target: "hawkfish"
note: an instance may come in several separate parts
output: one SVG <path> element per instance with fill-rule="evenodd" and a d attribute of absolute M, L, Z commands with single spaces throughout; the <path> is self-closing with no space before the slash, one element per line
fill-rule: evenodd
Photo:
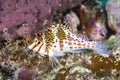
<path fill-rule="evenodd" d="M 60 63 L 58 59 L 58 57 L 63 56 L 67 53 L 66 52 L 76 53 L 80 53 L 85 49 L 91 49 L 97 52 L 101 55 L 104 56 L 108 56 L 108 48 L 106 44 L 99 42 L 95 41 L 91 41 L 87 40 L 82 36 L 78 36 L 75 34 L 73 34 L 71 30 L 70 30 L 68 25 L 61 23 L 55 23 L 57 24 L 53 24 L 48 28 L 40 34 L 39 35 L 39 36 L 34 39 L 32 44 L 29 45 L 28 48 L 34 51 L 39 53 L 42 56 L 48 55 L 49 56 L 49 60 L 50 64 L 54 65 L 55 64 L 59 64 L 60 66 Z"/>

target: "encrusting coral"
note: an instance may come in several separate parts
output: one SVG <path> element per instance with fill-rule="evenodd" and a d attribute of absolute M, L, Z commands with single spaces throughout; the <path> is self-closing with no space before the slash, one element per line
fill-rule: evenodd
<path fill-rule="evenodd" d="M 43 25 L 44 27 L 45 28 L 50 25 L 53 21 L 54 17 L 57 13 L 58 10 L 62 12 L 64 9 L 68 9 L 73 7 L 81 3 L 83 1 L 81 0 L 64 0 L 66 1 L 62 0 L 0 0 L 0 38 L 4 39 L 4 37 L 5 39 L 8 35 L 10 39 L 14 39 L 19 36 L 21 37 L 21 36 L 23 37 L 27 35 L 28 34 L 34 34 L 36 31 L 41 30 L 43 29 Z M 4 31 L 4 29 L 8 29 L 7 35 L 4 35 L 3 29 Z M 69 6 L 70 5 L 72 6 Z"/>
<path fill-rule="evenodd" d="M 119 11 L 119 0 L 105 0 L 107 1 L 101 0 L 0 0 L 0 79 L 6 80 L 10 79 L 11 80 L 46 80 L 94 80 L 98 79 L 111 80 L 119 80 L 120 78 L 120 50 L 119 21 L 119 14 L 115 11 Z M 109 55 L 108 57 L 104 57 L 97 54 L 96 55 L 97 52 L 90 50 L 85 50 L 79 54 L 74 54 L 68 53 L 63 57 L 58 57 L 59 62 L 60 60 L 61 66 L 56 66 L 52 67 L 49 63 L 49 57 L 47 56 L 40 56 L 38 53 L 28 49 L 28 45 L 30 45 L 33 41 L 33 39 L 37 37 L 39 40 L 39 32 L 43 33 L 47 27 L 53 23 L 60 22 L 58 21 L 68 23 L 71 29 L 75 29 L 72 32 L 80 36 L 84 34 L 85 36 L 85 37 L 83 37 L 86 41 L 89 40 L 94 40 L 105 41 L 105 42 L 108 46 L 109 51 Z M 56 35 L 61 39 L 65 37 L 66 36 L 60 36 L 64 34 L 63 32 L 60 32 Z M 53 36 L 47 36 L 46 40 L 50 39 L 52 42 Z M 50 33 L 46 33 L 46 35 L 52 35 Z M 86 39 L 86 35 L 88 38 Z M 51 45 L 47 45 L 48 47 Z M 108 16 L 105 15 L 108 14 Z"/>

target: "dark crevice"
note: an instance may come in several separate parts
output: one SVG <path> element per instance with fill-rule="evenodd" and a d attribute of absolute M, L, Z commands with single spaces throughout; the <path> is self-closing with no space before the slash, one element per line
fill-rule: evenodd
<path fill-rule="evenodd" d="M 104 15 L 105 19 L 105 22 L 106 28 L 108 32 L 106 39 L 107 39 L 112 35 L 116 34 L 116 32 L 114 30 L 110 29 L 109 23 L 108 20 L 108 16 L 107 12 L 105 8 L 103 8 Z"/>

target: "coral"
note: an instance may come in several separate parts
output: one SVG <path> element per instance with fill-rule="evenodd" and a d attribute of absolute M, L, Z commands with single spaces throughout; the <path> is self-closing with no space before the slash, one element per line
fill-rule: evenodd
<path fill-rule="evenodd" d="M 109 24 L 111 28 L 119 33 L 120 33 L 120 14 L 118 13 L 120 10 L 120 5 L 119 0 L 110 0 L 107 2 L 106 9 L 108 14 L 108 18 Z"/>
<path fill-rule="evenodd" d="M 18 79 L 27 80 L 31 80 L 38 76 L 38 74 L 35 70 L 27 68 L 25 66 L 21 66 L 23 67 L 18 68 L 15 73 L 15 77 Z"/>
<path fill-rule="evenodd" d="M 71 11 L 70 13 L 65 15 L 64 20 L 64 22 L 68 24 L 71 28 L 71 31 L 75 34 L 77 34 L 78 33 L 77 26 L 80 25 L 80 22 L 78 17 L 75 12 Z"/>
<path fill-rule="evenodd" d="M 119 80 L 120 78 L 120 50 L 119 21 L 119 15 L 117 11 L 119 11 L 119 0 L 108 0 L 107 4 L 102 0 L 97 0 L 99 5 L 94 10 L 95 0 L 0 0 L 0 80 L 17 80 L 15 79 L 21 80 L 33 80 L 31 79 L 40 80 Z M 58 58 L 60 62 L 63 65 L 59 66 L 56 66 L 52 67 L 49 63 L 49 57 L 47 56 L 41 56 L 36 52 L 32 51 L 28 49 L 28 45 L 32 43 L 32 40 L 36 37 L 34 33 L 44 31 L 44 29 L 50 25 L 55 22 L 62 21 L 63 18 L 70 26 L 71 25 L 70 29 L 76 29 L 73 31 L 77 32 L 77 31 L 76 27 L 81 29 L 79 30 L 80 34 L 84 33 L 89 37 L 87 38 L 91 37 L 91 39 L 99 40 L 100 41 L 104 39 L 107 44 L 108 44 L 109 48 L 109 54 L 112 54 L 108 57 L 105 57 L 97 55 L 95 51 L 89 50 L 84 50 L 86 51 L 79 53 L 81 54 L 76 54 L 66 53 L 65 57 L 60 57 Z M 110 33 L 113 34 L 110 30 L 111 29 L 116 32 L 118 33 L 114 35 L 113 35 L 106 38 Z M 108 11 L 108 16 L 104 15 L 105 14 L 105 10 L 103 9 L 106 5 L 106 14 Z M 107 21 L 108 19 L 109 24 L 108 26 Z M 64 12 L 66 12 L 66 15 L 64 15 Z M 2 40 L 2 39 L 6 39 L 7 40 Z M 69 19 L 66 18 L 71 18 L 67 21 Z M 47 36 L 50 37 L 51 39 L 51 36 Z M 61 38 L 64 37 L 63 35 Z M 110 27 L 110 29 L 107 28 Z M 102 1 L 104 2 L 99 2 Z M 82 5 L 84 4 L 85 6 Z M 72 11 L 74 12 L 69 12 Z M 23 37 L 25 38 L 20 38 Z"/>
<path fill-rule="evenodd" d="M 4 68 L 6 65 L 6 69 L 4 70 L 9 70 L 9 74 L 13 73 L 14 74 L 13 78 L 23 79 L 25 80 L 29 78 L 29 79 L 33 79 L 33 78 L 38 80 L 41 79 L 41 80 L 48 79 L 54 80 L 61 79 L 63 80 L 68 79 L 94 79 L 92 80 L 96 79 L 96 78 L 95 74 L 100 77 L 103 78 L 103 76 L 108 76 L 112 75 L 113 77 L 114 78 L 119 75 L 118 72 L 120 68 L 119 69 L 119 64 L 120 60 L 119 55 L 117 55 L 113 57 L 107 57 L 107 58 L 100 56 L 96 54 L 96 55 L 91 51 L 84 52 L 87 54 L 72 54 L 68 53 L 65 57 L 59 58 L 60 62 L 64 66 L 60 66 L 52 68 L 49 64 L 48 57 L 42 57 L 38 55 L 38 54 L 27 49 L 26 46 L 31 42 L 32 38 L 32 37 L 29 36 L 25 39 L 16 41 L 6 48 L 2 49 L 0 56 L 0 66 L 1 64 Z M 5 75 L 4 78 L 11 78 L 11 76 Z M 5 72 L 0 72 L 3 73 L 7 73 Z M 114 70 L 117 69 L 117 71 Z M 98 77 L 97 79 L 99 79 Z M 5 62 L 7 63 L 4 63 Z"/>
<path fill-rule="evenodd" d="M 108 44 L 110 49 L 118 49 L 116 48 L 120 46 L 117 44 L 120 44 L 120 36 L 118 35 L 113 35 L 107 40 L 107 44 Z M 117 38 L 116 39 L 116 37 L 117 37 Z"/>
<path fill-rule="evenodd" d="M 103 13 L 98 9 L 96 10 L 92 9 L 94 10 L 89 10 L 86 6 L 82 5 L 81 7 L 80 5 L 80 13 L 79 11 L 80 17 L 80 22 L 82 26 L 83 30 L 83 32 L 84 34 L 89 36 L 91 39 L 96 40 L 104 40 L 106 38 L 107 34 L 106 26 L 104 22 Z"/>
<path fill-rule="evenodd" d="M 112 51 L 112 56 L 113 54 L 116 58 L 120 59 L 119 54 L 120 56 L 120 45 L 119 47 L 120 41 L 120 35 L 115 35 L 111 36 L 107 41 L 107 45 L 108 43 L 109 47 Z"/>
<path fill-rule="evenodd" d="M 87 65 L 86 66 L 93 71 L 96 75 L 101 77 L 102 76 L 110 76 L 111 75 L 113 70 L 119 71 L 120 69 L 119 65 L 120 67 L 120 61 L 115 58 L 116 57 L 111 57 L 107 58 L 100 56 L 96 55 L 98 56 L 94 56 L 90 59 L 92 63 L 93 64 Z M 116 73 L 117 73 L 117 72 L 116 71 Z"/>
<path fill-rule="evenodd" d="M 62 0 L 0 0 L 0 31 L 1 35 L 0 33 L 0 38 L 6 38 L 6 36 L 8 36 L 10 37 L 8 38 L 13 39 L 19 36 L 21 36 L 23 37 L 27 35 L 28 34 L 33 34 L 39 30 L 39 31 L 43 29 L 42 26 L 47 27 L 51 23 L 54 18 L 54 17 L 57 13 L 55 12 L 60 11 L 61 11 L 61 12 L 66 9 L 73 7 L 79 4 L 83 0 L 64 0 L 66 1 Z M 3 31 L 6 27 L 8 30 L 8 34 L 6 35 Z M 69 6 L 70 5 L 72 6 Z"/>
<path fill-rule="evenodd" d="M 97 40 L 102 40 L 106 38 L 107 32 L 106 28 L 104 27 L 105 25 L 99 22 L 100 23 L 96 22 L 92 29 L 91 35 L 90 35 L 92 39 Z"/>
<path fill-rule="evenodd" d="M 120 45 L 119 47 L 120 41 L 120 36 L 119 35 L 116 35 L 112 36 L 106 41 L 108 45 L 111 50 L 110 53 L 111 55 L 108 57 L 104 57 L 97 55 L 95 55 L 90 58 L 89 57 L 90 63 L 91 64 L 89 64 L 85 62 L 86 63 L 85 66 L 93 71 L 96 75 L 100 77 L 113 75 L 117 77 L 118 75 L 119 77 L 120 66 L 119 68 L 120 64 Z"/>
<path fill-rule="evenodd" d="M 90 34 L 92 30 L 92 25 L 94 25 L 94 18 L 90 17 L 87 16 L 87 12 L 85 11 L 87 11 L 86 6 L 82 5 L 81 4 L 79 11 L 80 18 L 80 22 L 83 28 L 84 33 L 83 31 L 83 33 L 87 35 L 91 35 Z"/>

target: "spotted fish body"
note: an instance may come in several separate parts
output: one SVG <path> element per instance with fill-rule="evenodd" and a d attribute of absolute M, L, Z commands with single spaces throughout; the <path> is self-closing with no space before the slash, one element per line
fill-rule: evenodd
<path fill-rule="evenodd" d="M 50 62 L 53 64 L 58 63 L 56 64 L 60 64 L 57 58 L 57 57 L 62 56 L 66 55 L 65 54 L 65 52 L 79 53 L 82 51 L 80 50 L 87 49 L 92 49 L 98 52 L 102 55 L 108 55 L 107 52 L 107 46 L 105 44 L 99 43 L 95 41 L 88 41 L 84 39 L 86 38 L 82 37 L 78 37 L 78 36 L 74 34 L 69 30 L 67 25 L 59 23 L 60 24 L 54 24 L 50 27 L 38 37 L 34 40 L 32 44 L 28 46 L 28 48 L 33 50 L 37 52 L 41 55 L 44 56 L 44 55 L 48 55 L 49 57 Z"/>

